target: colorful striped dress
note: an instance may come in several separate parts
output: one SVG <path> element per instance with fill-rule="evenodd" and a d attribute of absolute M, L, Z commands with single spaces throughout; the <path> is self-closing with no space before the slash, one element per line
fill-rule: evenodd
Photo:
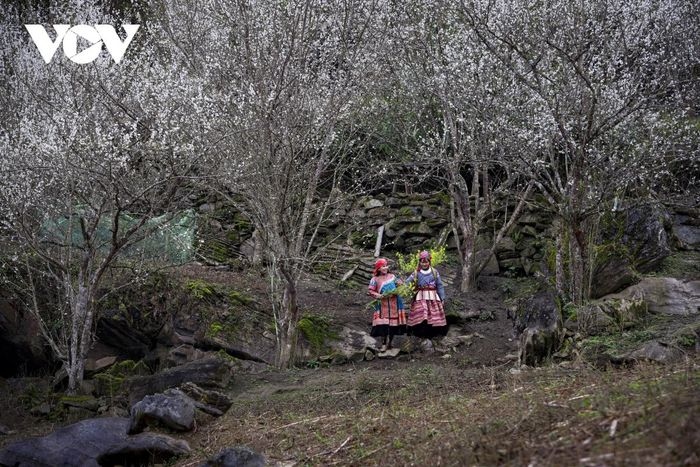
<path fill-rule="evenodd" d="M 374 307 L 371 332 L 371 337 L 379 337 L 399 335 L 406 333 L 406 316 L 403 301 L 399 295 L 389 295 L 380 299 Z M 368 294 L 376 298 L 378 294 L 386 294 L 397 289 L 398 282 L 397 278 L 392 274 L 373 276 L 368 286 Z"/>
<path fill-rule="evenodd" d="M 408 334 L 428 338 L 445 335 L 448 329 L 443 304 L 445 298 L 444 287 L 439 274 L 433 267 L 426 270 L 419 270 L 410 275 L 406 283 L 415 283 L 417 293 L 412 303 L 408 318 Z"/>

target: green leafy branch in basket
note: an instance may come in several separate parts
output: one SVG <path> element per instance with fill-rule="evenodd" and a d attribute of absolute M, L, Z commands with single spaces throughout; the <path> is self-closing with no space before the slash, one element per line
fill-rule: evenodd
<path fill-rule="evenodd" d="M 400 270 L 406 274 L 411 274 L 418 268 L 418 264 L 420 251 L 405 256 L 397 252 L 397 263 Z M 428 249 L 431 255 L 431 266 L 434 267 L 444 263 L 447 259 L 446 247 L 444 246 Z"/>

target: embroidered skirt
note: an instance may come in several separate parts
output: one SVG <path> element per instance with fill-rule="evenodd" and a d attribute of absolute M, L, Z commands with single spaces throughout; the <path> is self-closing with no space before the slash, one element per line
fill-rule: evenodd
<path fill-rule="evenodd" d="M 431 290 L 419 291 L 412 304 L 408 319 L 408 334 L 426 338 L 446 335 L 448 329 L 443 305 L 435 291 Z"/>
<path fill-rule="evenodd" d="M 373 313 L 372 326 L 370 334 L 373 337 L 381 337 L 386 336 L 401 335 L 406 333 L 406 329 L 407 319 L 404 310 L 398 306 L 398 298 L 395 296 L 382 299 L 378 308 Z"/>

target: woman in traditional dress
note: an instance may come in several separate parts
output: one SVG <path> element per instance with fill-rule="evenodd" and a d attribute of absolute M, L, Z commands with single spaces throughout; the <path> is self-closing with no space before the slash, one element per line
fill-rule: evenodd
<path fill-rule="evenodd" d="M 422 251 L 419 255 L 419 264 L 415 272 L 410 275 L 406 282 L 415 285 L 416 294 L 411 306 L 408 318 L 408 334 L 424 338 L 430 338 L 438 336 L 444 336 L 447 332 L 447 323 L 443 305 L 445 298 L 444 287 L 438 271 L 431 267 L 431 254 L 427 251 Z"/>
<path fill-rule="evenodd" d="M 383 339 L 380 351 L 385 351 L 392 346 L 393 336 L 406 333 L 406 317 L 402 299 L 395 291 L 402 281 L 389 272 L 388 261 L 381 257 L 375 262 L 374 273 L 368 288 L 368 294 L 377 300 L 374 309 L 370 336 Z"/>

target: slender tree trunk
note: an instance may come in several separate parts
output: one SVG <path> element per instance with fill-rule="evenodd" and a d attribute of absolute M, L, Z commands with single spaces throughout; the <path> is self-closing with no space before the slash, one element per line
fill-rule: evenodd
<path fill-rule="evenodd" d="M 462 249 L 463 253 L 462 266 L 462 278 L 460 286 L 460 292 L 468 292 L 473 291 L 476 287 L 476 265 L 474 248 L 475 244 L 474 235 L 469 235 L 465 236 Z"/>
<path fill-rule="evenodd" d="M 83 380 L 84 372 L 84 363 L 85 355 L 89 349 L 88 343 L 84 342 L 85 336 L 84 327 L 88 316 L 89 298 L 88 287 L 80 282 L 72 309 L 72 324 L 70 342 L 70 356 L 67 367 L 68 379 L 68 388 L 69 392 L 76 392 Z M 81 281 L 83 274 L 79 274 L 79 281 Z"/>
<path fill-rule="evenodd" d="M 570 247 L 569 251 L 570 255 L 569 261 L 570 267 L 570 277 L 572 292 L 572 301 L 577 305 L 583 304 L 583 290 L 584 278 L 582 250 L 578 240 L 578 228 L 575 224 L 570 227 L 569 238 L 569 243 Z"/>
<path fill-rule="evenodd" d="M 281 315 L 281 325 L 279 331 L 279 340 L 278 363 L 278 368 L 288 368 L 293 363 L 296 340 L 297 324 L 299 317 L 299 311 L 297 303 L 297 292 L 296 283 L 284 273 L 282 275 L 285 281 L 282 303 Z"/>
<path fill-rule="evenodd" d="M 565 286 L 564 259 L 563 251 L 564 245 L 564 227 L 562 222 L 560 219 L 556 232 L 555 257 L 555 282 L 558 295 L 563 299 L 566 297 Z"/>

